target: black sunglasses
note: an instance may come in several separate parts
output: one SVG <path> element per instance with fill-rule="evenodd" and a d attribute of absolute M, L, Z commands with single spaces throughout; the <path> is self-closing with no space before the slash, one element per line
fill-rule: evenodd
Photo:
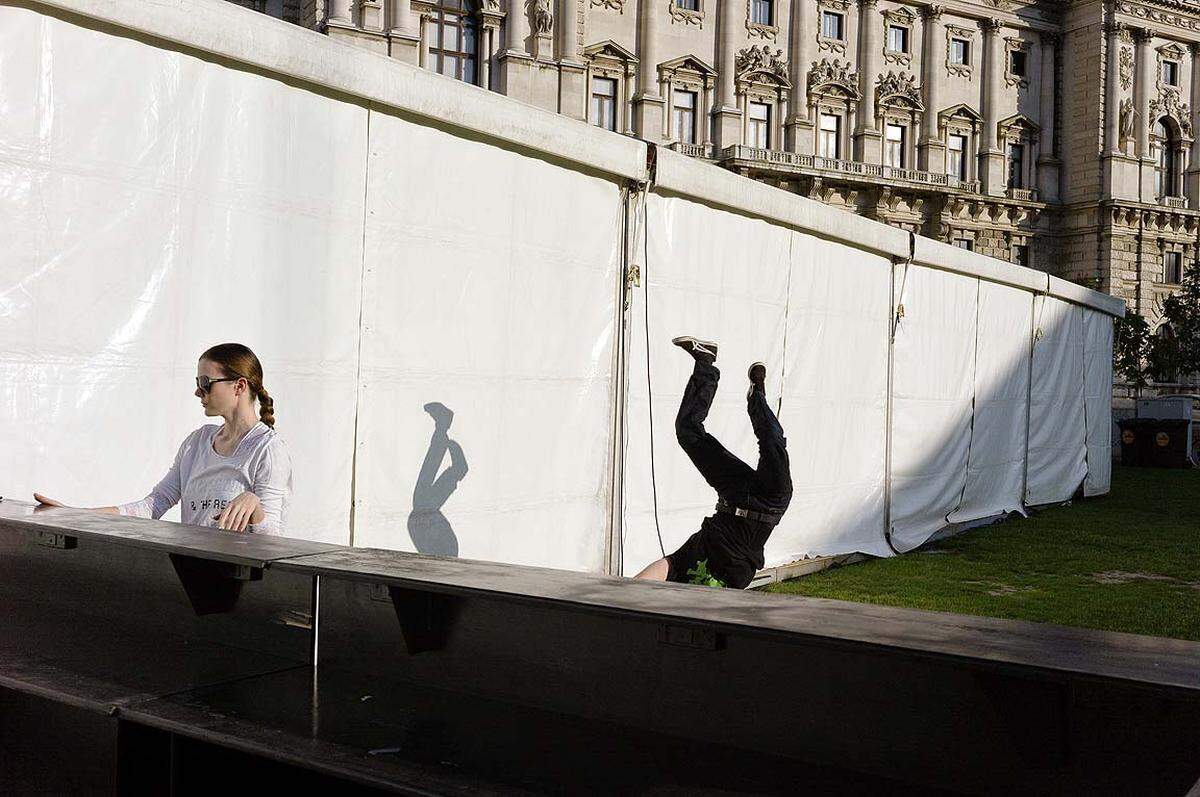
<path fill-rule="evenodd" d="M 208 394 L 211 390 L 213 385 L 220 382 L 236 381 L 244 377 L 219 378 L 214 379 L 205 375 L 196 377 L 196 387 L 202 392 Z"/>

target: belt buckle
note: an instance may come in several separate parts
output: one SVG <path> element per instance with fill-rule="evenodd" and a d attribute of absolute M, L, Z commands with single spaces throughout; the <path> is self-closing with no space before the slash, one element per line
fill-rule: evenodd
<path fill-rule="evenodd" d="M 745 509 L 741 508 L 735 508 L 735 513 L 734 511 L 735 516 L 740 517 L 748 517 L 749 511 Z"/>

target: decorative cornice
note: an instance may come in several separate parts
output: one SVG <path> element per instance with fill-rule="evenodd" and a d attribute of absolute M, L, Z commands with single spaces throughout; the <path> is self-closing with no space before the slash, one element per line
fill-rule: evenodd
<path fill-rule="evenodd" d="M 1189 104 L 1181 102 L 1178 92 L 1164 88 L 1160 92 L 1159 98 L 1150 101 L 1150 110 L 1151 122 L 1162 116 L 1169 116 L 1176 121 L 1185 137 L 1190 138 L 1192 134 L 1192 124 L 1190 118 Z"/>
<path fill-rule="evenodd" d="M 1153 0 L 1153 2 L 1134 3 L 1130 2 L 1120 2 L 1113 8 L 1116 12 L 1164 25 L 1200 32 L 1200 17 L 1195 16 L 1200 10 L 1191 4 L 1187 4 L 1168 0 Z M 1171 10 L 1163 10 L 1162 6 L 1166 8 Z M 1174 13 L 1177 11 L 1186 13 Z"/>
<path fill-rule="evenodd" d="M 828 94 L 828 91 L 818 91 L 822 89 L 834 88 L 837 93 L 856 100 L 860 98 L 857 73 L 851 72 L 851 64 L 837 59 L 824 59 L 819 62 L 813 61 L 807 77 L 807 88 L 810 94 Z"/>
<path fill-rule="evenodd" d="M 913 74 L 890 71 L 885 75 L 880 75 L 876 82 L 876 99 L 879 107 L 897 107 L 909 110 L 923 111 L 924 107 L 921 98 L 920 87 L 916 85 Z"/>
<path fill-rule="evenodd" d="M 752 46 L 735 53 L 735 72 L 739 78 L 743 78 L 751 73 L 760 73 L 768 76 L 778 83 L 789 84 L 787 76 L 787 65 L 781 49 L 777 49 L 772 52 L 768 45 Z"/>

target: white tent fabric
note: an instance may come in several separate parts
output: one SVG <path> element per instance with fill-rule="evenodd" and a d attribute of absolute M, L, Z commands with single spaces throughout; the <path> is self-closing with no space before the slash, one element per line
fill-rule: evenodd
<path fill-rule="evenodd" d="M 971 434 L 972 397 L 974 392 L 976 326 L 979 280 L 917 265 L 897 266 L 893 284 L 897 307 L 904 307 L 896 326 L 893 354 L 890 521 L 892 544 L 900 552 L 914 549 L 947 524 L 946 516 L 959 505 L 966 473 Z"/>
<path fill-rule="evenodd" d="M 636 239 L 647 243 L 643 261 L 644 290 L 635 291 L 630 316 L 626 468 L 624 494 L 624 572 L 631 575 L 661 555 L 654 514 L 655 487 L 657 494 L 658 525 L 667 554 L 700 528 L 701 519 L 712 512 L 717 498 L 676 442 L 674 422 L 694 360 L 669 342 L 673 337 L 688 334 L 719 343 L 720 386 L 705 427 L 730 451 L 752 466 L 757 464 L 757 448 L 746 410 L 746 370 L 753 361 L 782 362 L 792 230 L 716 209 L 694 202 L 650 193 L 643 218 L 649 233 Z M 773 372 L 768 379 L 769 395 L 777 395 L 781 376 Z M 649 351 L 650 385 L 648 394 L 646 334 L 647 303 L 649 307 Z M 652 401 L 654 458 L 650 454 L 649 397 Z"/>
<path fill-rule="evenodd" d="M 857 551 L 877 555 L 890 555 L 884 538 L 887 375 L 891 265 L 885 257 L 861 251 L 846 257 L 842 245 L 798 232 L 793 236 L 782 407 L 779 417 L 787 436 L 794 491 L 791 507 L 768 541 L 765 559 L 770 567 L 807 556 Z"/>
<path fill-rule="evenodd" d="M 974 412 L 968 469 L 961 505 L 948 517 L 952 523 L 962 523 L 1010 512 L 1022 512 L 1029 382 L 1030 337 L 1033 295 L 1026 291 L 981 280 L 979 286 L 977 338 L 975 348 Z"/>
<path fill-rule="evenodd" d="M 609 506 L 608 465 L 611 453 L 613 343 L 621 243 L 622 195 L 614 183 L 388 115 L 373 112 L 371 119 L 354 544 L 506 562 L 593 571 L 601 569 Z M 436 416 L 454 413 L 446 434 L 435 434 Z"/>
<path fill-rule="evenodd" d="M 290 535 L 345 543 L 349 521 L 366 133 L 366 109 L 194 57 L 69 24 L 22 7 L 0 6 L 0 373 L 0 489 L 6 497 L 30 500 L 34 489 L 74 505 L 110 504 L 140 499 L 163 477 L 185 435 L 208 420 L 192 394 L 197 357 L 212 344 L 236 339 L 254 349 L 264 364 L 266 388 L 277 398 L 278 429 L 290 449 L 297 489 L 290 508 Z"/>
<path fill-rule="evenodd" d="M 1087 432 L 1087 474 L 1084 484 L 1084 496 L 1106 494 L 1110 488 L 1112 464 L 1111 439 L 1112 430 L 1111 411 L 1113 380 L 1112 356 L 1113 336 L 1113 321 L 1109 315 L 1082 308 L 1084 340 L 1085 392 L 1085 420 Z"/>
<path fill-rule="evenodd" d="M 140 498 L 163 473 L 183 436 L 204 421 L 191 394 L 196 356 L 212 343 L 239 339 L 259 353 L 296 471 L 289 536 L 595 571 L 616 569 L 610 551 L 623 550 L 627 575 L 659 555 L 655 505 L 668 552 L 698 528 L 716 498 L 676 444 L 673 420 L 692 361 L 668 342 L 687 333 L 718 340 L 724 377 L 708 426 L 735 454 L 755 463 L 756 446 L 745 408 L 745 367 L 760 358 L 771 366 L 768 388 L 788 435 L 796 497 L 765 551 L 770 566 L 813 554 L 891 553 L 883 535 L 890 515 L 900 550 L 919 544 L 946 523 L 1022 508 L 1017 474 L 1026 473 L 1025 505 L 1066 500 L 1083 481 L 1086 495 L 1107 491 L 1111 321 L 1122 303 L 1062 280 L 917 237 L 673 153 L 619 136 L 219 3 L 146 3 L 141 0 L 35 0 L 0 7 L 0 403 L 0 493 L 25 498 L 35 489 L 82 506 Z M 888 330 L 897 303 L 906 308 L 892 349 Z M 648 196 L 622 189 L 649 180 L 648 161 L 656 166 Z M 625 288 L 633 266 L 643 269 L 642 287 Z M 1031 315 L 1042 334 L 1029 358 Z M 626 219 L 642 214 L 632 238 Z"/>
<path fill-rule="evenodd" d="M 1035 339 L 1033 350 L 1028 469 L 1025 503 L 1030 506 L 1069 500 L 1087 474 L 1084 390 L 1083 309 L 1050 296 L 1037 296 L 1034 303 Z"/>

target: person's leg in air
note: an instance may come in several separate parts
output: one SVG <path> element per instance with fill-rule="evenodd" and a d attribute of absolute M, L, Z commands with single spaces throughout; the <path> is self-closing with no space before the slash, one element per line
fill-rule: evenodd
<path fill-rule="evenodd" d="M 743 494 L 755 471 L 723 447 L 704 427 L 717 387 L 720 374 L 715 365 L 717 350 L 716 344 L 691 337 L 679 337 L 671 341 L 689 353 L 695 361 L 694 370 L 688 381 L 676 420 L 676 432 L 679 443 L 709 485 L 721 496 Z M 665 580 L 671 577 L 671 561 L 676 559 L 675 580 L 683 580 L 687 568 L 706 558 L 701 537 L 698 532 L 689 538 L 679 550 L 668 556 L 653 562 L 637 574 L 636 578 Z"/>
<path fill-rule="evenodd" d="M 765 390 L 766 368 L 762 362 L 751 364 L 748 374 L 750 385 L 747 395 L 747 410 L 759 447 L 759 460 L 751 484 L 751 500 L 760 506 L 749 508 L 763 511 L 782 514 L 786 509 L 792 496 L 792 484 L 784 430 L 768 403 Z"/>

